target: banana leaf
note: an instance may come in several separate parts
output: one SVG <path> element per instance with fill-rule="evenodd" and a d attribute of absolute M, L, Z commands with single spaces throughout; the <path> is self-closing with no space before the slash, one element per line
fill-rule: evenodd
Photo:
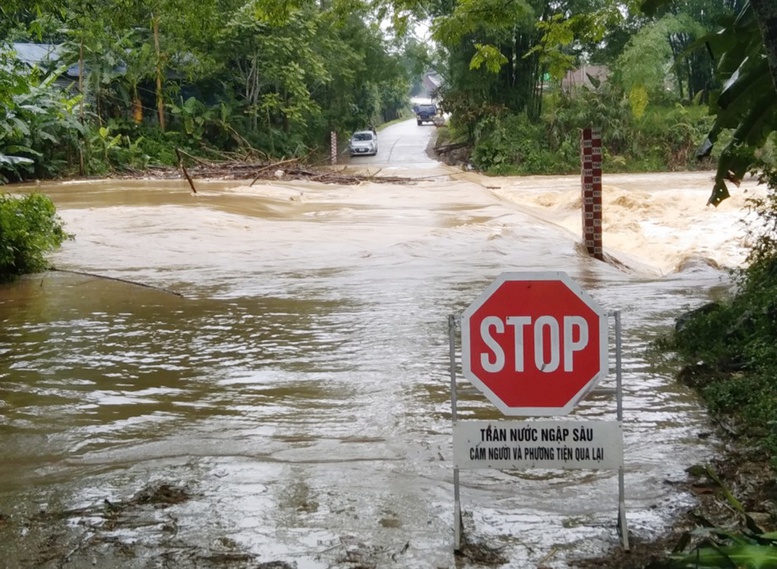
<path fill-rule="evenodd" d="M 673 569 L 691 569 L 708 567 L 738 569 L 777 569 L 777 548 L 763 545 L 738 545 L 715 547 L 708 547 L 683 555 L 673 555 L 670 564 Z"/>
<path fill-rule="evenodd" d="M 24 157 L 0 154 L 0 168 L 4 165 L 10 166 L 25 165 L 33 164 L 35 162 L 33 160 Z"/>
<path fill-rule="evenodd" d="M 721 132 L 725 130 L 733 130 L 733 136 L 720 155 L 713 187 L 708 203 L 716 206 L 729 196 L 727 180 L 738 185 L 746 173 L 753 168 L 756 162 L 755 151 L 764 145 L 771 132 L 777 130 L 777 97 L 757 25 L 748 4 L 736 20 L 722 31 L 706 38 L 712 52 L 719 55 L 717 65 L 718 75 L 724 82 L 722 89 L 711 96 L 710 111 L 717 118 L 707 138 L 696 153 L 699 158 L 708 155 Z"/>
<path fill-rule="evenodd" d="M 710 155 L 718 138 L 723 131 L 733 130 L 733 137 L 720 154 L 712 192 L 707 203 L 716 206 L 730 196 L 727 181 L 738 185 L 746 173 L 757 165 L 756 150 L 764 145 L 770 133 L 777 130 L 777 98 L 764 48 L 763 40 L 755 15 L 749 2 L 745 2 L 735 17 L 728 19 L 721 30 L 699 39 L 692 48 L 706 49 L 716 61 L 716 72 L 723 85 L 721 89 L 710 96 L 710 112 L 715 115 L 715 122 L 707 137 L 697 151 L 697 157 L 702 158 Z M 670 8 L 671 0 L 642 0 L 641 9 L 650 16 Z"/>

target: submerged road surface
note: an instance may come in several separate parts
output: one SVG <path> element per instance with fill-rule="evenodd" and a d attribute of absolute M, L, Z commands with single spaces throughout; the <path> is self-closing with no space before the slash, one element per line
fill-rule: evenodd
<path fill-rule="evenodd" d="M 709 173 L 604 177 L 606 263 L 588 258 L 580 248 L 579 177 L 485 178 L 434 163 L 424 152 L 434 128 L 409 121 L 381 131 L 379 156 L 346 166 L 417 177 L 415 183 L 342 186 L 284 181 L 257 183 L 198 180 L 196 196 L 183 181 L 88 181 L 11 188 L 15 191 L 42 191 L 51 196 L 74 238 L 52 258 L 58 268 L 105 277 L 55 272 L 0 286 L 0 568 L 67 567 L 255 567 L 271 562 L 300 569 L 371 567 L 382 568 L 569 567 L 575 559 L 616 547 L 617 475 L 612 470 L 463 471 L 462 502 L 467 538 L 478 545 L 456 561 L 453 554 L 452 437 L 447 318 L 462 311 L 503 271 L 564 271 L 606 309 L 622 311 L 624 342 L 626 505 L 631 535 L 646 539 L 661 533 L 673 514 L 693 501 L 666 483 L 683 479 L 685 469 L 715 452 L 706 417 L 693 394 L 673 381 L 673 371 L 650 359 L 647 348 L 682 312 L 703 304 L 729 286 L 725 267 L 743 262 L 741 193 L 714 210 L 703 207 L 710 188 Z M 501 414 L 476 391 L 463 397 L 459 419 L 502 420 Z M 612 420 L 615 410 L 611 397 L 586 398 L 570 415 L 575 419 Z"/>

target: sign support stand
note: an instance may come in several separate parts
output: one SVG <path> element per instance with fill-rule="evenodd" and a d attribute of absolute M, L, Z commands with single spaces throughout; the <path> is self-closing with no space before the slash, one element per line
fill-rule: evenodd
<path fill-rule="evenodd" d="M 619 310 L 612 313 L 615 321 L 616 361 L 616 387 L 617 421 L 622 423 L 623 417 L 622 371 L 622 352 L 621 315 Z M 625 507 L 625 493 L 624 468 L 622 464 L 618 471 L 619 500 L 618 503 L 618 530 L 623 549 L 627 551 L 630 549 L 628 535 L 628 530 Z"/>
<path fill-rule="evenodd" d="M 457 323 L 461 321 L 455 315 L 449 315 L 448 320 L 450 365 L 451 395 L 451 416 L 453 425 L 457 424 L 456 354 L 455 345 Z M 460 499 L 459 468 L 454 466 L 453 474 L 454 492 L 454 551 L 458 552 L 461 548 L 462 536 L 462 519 Z"/>
<path fill-rule="evenodd" d="M 450 371 L 451 393 L 451 418 L 453 427 L 455 432 L 458 421 L 457 410 L 458 403 L 457 388 L 457 364 L 455 344 L 457 327 L 461 327 L 461 316 L 449 315 L 448 320 Z M 620 311 L 615 311 L 607 314 L 615 319 L 615 364 L 616 386 L 615 390 L 617 423 L 621 425 L 623 418 L 622 364 L 622 336 Z M 622 462 L 618 469 L 618 506 L 617 529 L 621 544 L 625 552 L 630 550 L 626 515 L 625 498 L 624 468 Z M 463 537 L 463 529 L 460 493 L 460 467 L 454 462 L 453 475 L 454 497 L 454 552 L 460 551 Z M 613 394 L 611 389 L 600 389 L 593 392 Z"/>

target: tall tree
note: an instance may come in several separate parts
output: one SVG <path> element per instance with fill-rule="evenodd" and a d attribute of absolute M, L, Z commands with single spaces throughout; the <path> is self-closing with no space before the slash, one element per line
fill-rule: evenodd
<path fill-rule="evenodd" d="M 320 108 L 311 95 L 311 86 L 329 81 L 324 60 L 312 47 L 317 31 L 316 8 L 312 6 L 281 15 L 265 12 L 260 2 L 250 2 L 235 14 L 222 33 L 221 53 L 239 81 L 240 97 L 244 104 L 244 111 L 250 118 L 251 130 L 255 133 L 262 132 L 271 145 L 292 143 L 302 133 L 311 117 L 320 114 Z"/>
<path fill-rule="evenodd" d="M 440 13 L 435 17 L 432 28 L 434 37 L 448 52 L 448 84 L 445 90 L 445 105 L 453 116 L 452 120 L 467 129 L 472 135 L 478 122 L 486 116 L 503 110 L 510 112 L 528 112 L 533 118 L 540 114 L 542 71 L 538 55 L 531 51 L 541 37 L 536 27 L 537 20 L 543 18 L 546 3 L 533 0 L 465 0 L 449 6 L 439 5 Z"/>

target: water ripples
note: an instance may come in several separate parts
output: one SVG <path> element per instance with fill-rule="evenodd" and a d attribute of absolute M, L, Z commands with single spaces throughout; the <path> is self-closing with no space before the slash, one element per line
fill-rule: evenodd
<path fill-rule="evenodd" d="M 649 535 L 684 501 L 666 481 L 679 479 L 687 466 L 711 453 L 707 420 L 694 395 L 672 380 L 670 367 L 648 359 L 650 343 L 671 326 L 675 316 L 728 286 L 722 272 L 704 264 L 663 278 L 586 258 L 570 233 L 470 183 L 435 183 L 414 187 L 306 188 L 304 200 L 288 200 L 288 191 L 204 188 L 198 202 L 140 185 L 137 205 L 123 192 L 114 207 L 98 207 L 106 197 L 89 185 L 89 196 L 60 195 L 66 216 L 81 239 L 58 254 L 58 264 L 153 286 L 54 272 L 0 288 L 0 450 L 6 459 L 0 466 L 0 513 L 18 503 L 21 488 L 30 488 L 28 500 L 53 501 L 55 493 L 65 508 L 123 494 L 155 477 L 187 480 L 197 487 L 198 497 L 177 510 L 181 533 L 190 542 L 209 543 L 226 533 L 250 552 L 287 557 L 306 569 L 328 567 L 327 551 L 349 535 L 386 552 L 406 549 L 404 558 L 386 561 L 385 567 L 437 568 L 452 559 L 451 416 L 447 316 L 460 313 L 503 270 L 565 270 L 608 310 L 621 310 L 627 500 L 632 530 Z M 535 565 L 549 552 L 605 548 L 615 542 L 616 478 L 614 472 L 479 471 L 462 475 L 464 505 L 474 532 L 508 548 L 513 568 Z M 504 419 L 489 402 L 461 379 L 460 419 Z M 595 394 L 579 404 L 573 416 L 595 420 L 615 419 L 614 398 Z M 546 559 L 547 567 L 564 567 L 564 553 Z M 614 388 L 614 372 L 601 385 Z"/>

